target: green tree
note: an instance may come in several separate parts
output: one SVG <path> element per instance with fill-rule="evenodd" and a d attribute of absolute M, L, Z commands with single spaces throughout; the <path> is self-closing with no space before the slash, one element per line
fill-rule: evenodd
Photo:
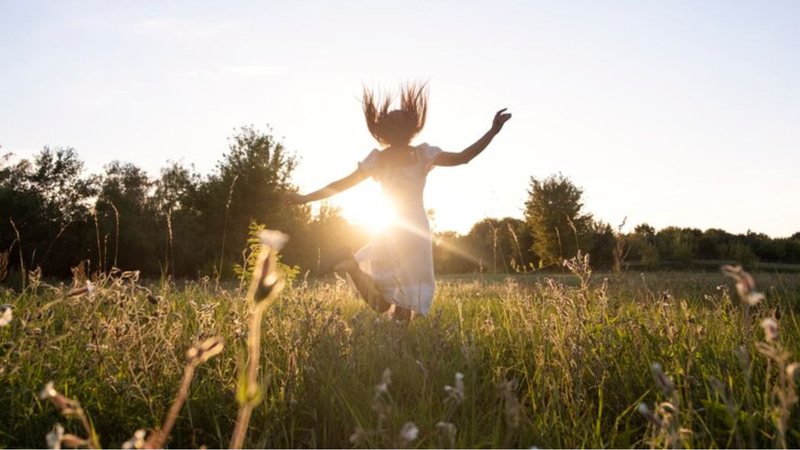
<path fill-rule="evenodd" d="M 114 266 L 126 269 L 138 269 L 150 274 L 164 273 L 167 269 L 163 265 L 163 261 L 159 258 L 155 208 L 151 200 L 151 191 L 154 183 L 145 171 L 134 164 L 114 161 L 105 166 L 105 171 L 100 183 L 100 192 L 95 206 L 96 216 L 93 226 L 95 235 L 92 247 L 92 260 L 100 270 L 107 270 Z"/>
<path fill-rule="evenodd" d="M 655 240 L 656 230 L 648 224 L 644 223 L 635 227 L 634 231 L 630 236 L 630 250 L 629 255 L 632 260 L 638 260 L 645 264 L 651 265 L 659 263 L 660 255 Z"/>
<path fill-rule="evenodd" d="M 285 208 L 281 199 L 281 193 L 296 190 L 289 180 L 296 166 L 296 159 L 269 132 L 261 132 L 250 125 L 239 129 L 229 141 L 229 150 L 218 163 L 215 171 L 203 186 L 200 196 L 199 207 L 207 241 L 203 258 L 210 261 L 222 271 L 230 270 L 233 264 L 240 262 L 242 249 L 247 245 L 248 231 L 251 222 L 263 224 L 268 228 L 284 230 L 294 237 L 293 242 L 297 242 L 297 234 L 308 220 L 308 208 Z M 290 265 L 296 264 L 298 245 L 289 245 L 282 254 Z"/>
<path fill-rule="evenodd" d="M 44 148 L 30 161 L 25 159 L 12 164 L 12 155 L 8 154 L 0 158 L 0 248 L 6 249 L 13 244 L 23 249 L 22 262 L 16 259 L 12 262 L 17 265 L 23 264 L 27 269 L 42 267 L 47 274 L 68 274 L 69 265 L 80 259 L 86 214 L 90 205 L 90 198 L 96 194 L 95 178 L 83 175 L 83 163 L 72 148 Z M 12 225 L 12 220 L 20 234 L 19 239 Z"/>
<path fill-rule="evenodd" d="M 581 201 L 582 191 L 570 179 L 559 173 L 542 180 L 531 177 L 527 200 L 525 204 L 525 218 L 533 237 L 532 249 L 545 264 L 553 264 L 576 255 L 578 249 L 589 228 L 592 219 L 592 215 L 581 212 L 583 205 Z"/>

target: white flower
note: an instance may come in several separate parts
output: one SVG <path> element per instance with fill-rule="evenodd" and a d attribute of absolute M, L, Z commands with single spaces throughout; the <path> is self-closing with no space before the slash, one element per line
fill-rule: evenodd
<path fill-rule="evenodd" d="M 96 288 L 93 282 L 89 281 L 87 281 L 86 284 L 87 293 L 90 295 L 92 295 L 96 290 Z"/>
<path fill-rule="evenodd" d="M 386 368 L 383 373 L 381 382 L 375 386 L 376 395 L 380 395 L 380 394 L 388 392 L 388 387 L 391 383 L 391 370 L 388 368 Z"/>
<path fill-rule="evenodd" d="M 126 450 L 133 449 L 141 449 L 145 447 L 145 441 L 146 431 L 140 429 L 135 432 L 133 437 L 128 440 L 122 444 L 121 448 Z"/>
<path fill-rule="evenodd" d="M 0 327 L 7 326 L 11 321 L 13 317 L 12 306 L 8 304 L 0 305 Z"/>
<path fill-rule="evenodd" d="M 436 428 L 442 436 L 447 443 L 448 447 L 455 447 L 455 440 L 457 432 L 456 426 L 453 423 L 440 421 L 436 424 Z"/>
<path fill-rule="evenodd" d="M 270 247 L 271 249 L 278 250 L 282 249 L 283 247 L 289 239 L 288 235 L 279 231 L 273 230 L 262 230 L 258 235 L 259 240 L 261 244 Z"/>
<path fill-rule="evenodd" d="M 800 363 L 795 362 L 790 364 L 786 367 L 786 374 L 788 378 L 792 381 L 793 381 L 800 370 Z"/>
<path fill-rule="evenodd" d="M 754 306 L 763 301 L 765 297 L 762 293 L 753 291 L 753 292 L 748 293 L 744 298 L 745 299 L 745 303 L 749 306 Z"/>
<path fill-rule="evenodd" d="M 42 400 L 46 400 L 54 397 L 58 395 L 58 392 L 54 388 L 54 383 L 50 380 L 40 392 L 39 397 Z"/>
<path fill-rule="evenodd" d="M 463 384 L 464 375 L 460 372 L 455 373 L 455 379 L 454 386 L 446 385 L 444 389 L 448 394 L 448 399 L 456 404 L 462 404 L 465 398 L 464 382 Z"/>
<path fill-rule="evenodd" d="M 779 334 L 778 329 L 778 325 L 777 321 L 772 318 L 766 318 L 762 320 L 761 324 L 764 330 L 765 335 L 767 342 L 772 342 L 778 340 Z"/>
<path fill-rule="evenodd" d="M 417 426 L 412 422 L 406 422 L 403 426 L 400 432 L 400 437 L 403 442 L 408 443 L 416 440 L 419 434 L 419 430 Z"/>
<path fill-rule="evenodd" d="M 65 429 L 57 422 L 52 431 L 46 435 L 46 440 L 48 448 L 57 450 L 61 448 L 61 442 L 63 438 Z"/>

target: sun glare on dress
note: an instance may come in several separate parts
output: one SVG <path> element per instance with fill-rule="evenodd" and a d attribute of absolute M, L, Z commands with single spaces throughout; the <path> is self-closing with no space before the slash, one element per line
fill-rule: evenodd
<path fill-rule="evenodd" d="M 395 222 L 396 216 L 392 204 L 383 197 L 379 189 L 371 190 L 357 191 L 341 199 L 340 203 L 342 216 L 350 222 L 356 225 L 364 227 L 370 234 L 377 234 L 386 229 Z"/>

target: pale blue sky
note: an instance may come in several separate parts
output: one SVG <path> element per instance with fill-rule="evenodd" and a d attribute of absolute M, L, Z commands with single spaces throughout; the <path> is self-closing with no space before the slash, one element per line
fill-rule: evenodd
<path fill-rule="evenodd" d="M 170 159 L 194 164 L 202 172 L 210 171 L 225 149 L 233 128 L 244 124 L 271 125 L 276 135 L 302 159 L 294 180 L 306 192 L 348 173 L 375 146 L 364 125 L 358 98 L 362 84 L 391 87 L 404 79 L 430 80 L 430 119 L 419 140 L 459 152 L 488 129 L 494 110 L 507 106 L 515 116 L 487 151 L 467 166 L 431 172 L 426 196 L 427 206 L 436 210 L 435 228 L 465 231 L 481 217 L 521 216 L 530 176 L 542 177 L 560 171 L 584 188 L 586 210 L 615 225 L 627 215 L 629 226 L 644 222 L 657 226 L 721 227 L 733 232 L 757 231 L 783 237 L 800 230 L 800 176 L 800 1 L 698 1 L 468 2 L 462 1 L 112 2 L 0 1 L 0 149 L 27 157 L 45 145 L 75 147 L 93 171 L 114 159 L 134 162 L 154 174 Z M 355 220 L 378 195 L 372 182 L 335 200 Z"/>

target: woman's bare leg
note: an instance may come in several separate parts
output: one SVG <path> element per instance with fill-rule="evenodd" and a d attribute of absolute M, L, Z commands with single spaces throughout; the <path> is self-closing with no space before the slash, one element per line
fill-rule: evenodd
<path fill-rule="evenodd" d="M 386 312 L 392 305 L 384 299 L 372 278 L 361 270 L 354 258 L 348 258 L 347 260 L 340 263 L 335 266 L 334 270 L 340 272 L 345 272 L 349 274 L 356 288 L 368 304 L 376 311 L 380 313 Z"/>

